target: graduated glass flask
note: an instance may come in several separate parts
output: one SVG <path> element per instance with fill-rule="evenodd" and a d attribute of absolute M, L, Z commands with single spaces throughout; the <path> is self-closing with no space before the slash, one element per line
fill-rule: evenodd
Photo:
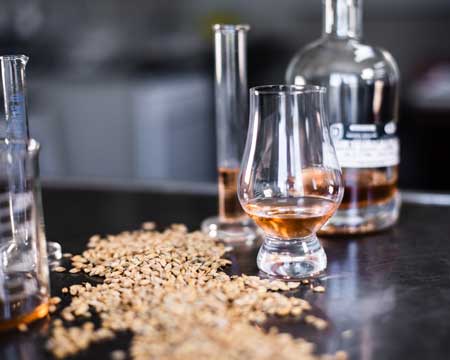
<path fill-rule="evenodd" d="M 18 140 L 10 140 L 0 139 L 0 331 L 11 330 L 19 326 L 45 317 L 48 313 L 49 285 L 46 245 L 41 218 L 41 211 L 38 162 L 39 144 L 32 139 L 28 143 Z"/>
<path fill-rule="evenodd" d="M 26 74 L 25 70 L 28 61 L 28 57 L 24 55 L 9 55 L 0 57 L 2 88 L 0 95 L 4 105 L 2 110 L 0 106 L 0 141 L 5 143 L 11 151 L 26 152 L 32 141 L 29 130 L 26 97 Z M 42 206 L 40 185 L 38 176 L 35 176 L 36 195 L 39 227 L 39 232 L 45 243 L 44 217 Z M 54 242 L 47 242 L 47 252 L 48 260 L 50 264 L 58 262 L 62 256 L 60 243 Z M 11 172 L 10 176 L 15 177 L 16 187 L 26 190 L 29 186 L 26 179 L 23 174 L 24 170 L 19 165 L 15 165 Z M 39 145 L 36 150 L 35 159 L 36 164 L 38 164 L 39 150 Z"/>
<path fill-rule="evenodd" d="M 341 206 L 321 232 L 331 234 L 341 234 L 364 233 L 379 230 L 390 226 L 396 222 L 399 214 L 400 200 L 397 188 L 399 157 L 399 141 L 397 136 L 399 72 L 393 57 L 386 51 L 362 42 L 362 0 L 322 0 L 324 17 L 322 38 L 308 45 L 294 56 L 287 70 L 286 79 L 287 83 L 300 85 L 311 84 L 327 87 L 326 103 L 331 126 L 331 131 L 339 162 L 342 168 L 345 185 L 345 193 Z"/>
<path fill-rule="evenodd" d="M 25 67 L 28 57 L 21 55 L 0 56 L 2 87 L 1 95 L 4 105 L 4 112 L 0 118 L 0 331 L 7 331 L 47 316 L 49 292 L 48 261 L 44 227 L 39 176 L 39 144 L 29 137 L 25 98 Z M 50 248 L 52 259 L 61 257 L 59 244 Z"/>

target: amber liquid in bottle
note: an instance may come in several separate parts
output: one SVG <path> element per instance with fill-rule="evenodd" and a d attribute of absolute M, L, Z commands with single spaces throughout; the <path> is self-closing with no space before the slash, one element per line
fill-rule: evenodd
<path fill-rule="evenodd" d="M 11 301 L 0 300 L 0 331 L 14 330 L 19 324 L 28 324 L 32 322 L 46 317 L 48 313 L 48 302 L 37 295 L 33 295 L 22 299 Z"/>
<path fill-rule="evenodd" d="M 351 168 L 343 168 L 344 194 L 339 210 L 352 210 L 363 211 L 367 208 L 371 208 L 388 204 L 394 200 L 398 193 L 398 166 L 373 169 Z M 377 230 L 377 223 L 372 221 L 367 221 L 364 225 L 354 226 L 350 225 L 337 227 L 327 223 L 319 232 L 319 234 L 326 235 L 355 234 L 373 232 Z"/>
<path fill-rule="evenodd" d="M 239 202 L 237 194 L 237 186 L 239 174 L 239 168 L 227 168 L 222 167 L 218 169 L 219 198 L 219 216 L 222 221 L 232 221 L 237 220 L 242 218 L 245 214 Z"/>
<path fill-rule="evenodd" d="M 331 216 L 338 205 L 333 201 L 325 198 L 313 196 L 306 196 L 304 197 L 299 197 L 279 199 L 274 198 L 268 199 L 257 199 L 245 205 L 245 210 L 249 215 L 263 230 L 266 234 L 277 238 L 290 239 L 295 239 L 307 237 L 317 232 Z"/>
<path fill-rule="evenodd" d="M 384 169 L 354 169 L 348 168 L 343 170 L 343 174 L 345 186 L 344 196 L 340 208 L 343 209 L 362 208 L 374 205 L 381 205 L 392 200 L 397 192 L 398 166 Z"/>

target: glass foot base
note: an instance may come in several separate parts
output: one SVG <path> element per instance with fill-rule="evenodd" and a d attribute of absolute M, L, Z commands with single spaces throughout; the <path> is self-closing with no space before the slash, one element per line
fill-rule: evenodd
<path fill-rule="evenodd" d="M 397 221 L 399 216 L 401 201 L 400 196 L 398 193 L 393 199 L 388 202 L 383 204 L 370 206 L 356 209 L 338 209 L 331 219 L 324 226 L 319 232 L 320 235 L 359 234 L 368 233 L 382 230 L 394 225 Z"/>
<path fill-rule="evenodd" d="M 251 245 L 260 235 L 259 230 L 251 219 L 245 218 L 239 220 L 227 222 L 220 221 L 218 217 L 212 217 L 204 220 L 201 225 L 201 231 L 216 239 L 225 243 L 236 244 L 244 244 Z"/>
<path fill-rule="evenodd" d="M 270 276 L 287 280 L 294 280 L 316 276 L 325 270 L 327 265 L 327 257 L 316 235 L 304 239 L 280 240 L 266 237 L 263 244 L 260 249 L 257 258 L 257 264 L 259 269 Z"/>

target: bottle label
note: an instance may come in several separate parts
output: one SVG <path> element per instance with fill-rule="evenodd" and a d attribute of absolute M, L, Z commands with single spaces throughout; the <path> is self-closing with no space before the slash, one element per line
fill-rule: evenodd
<path fill-rule="evenodd" d="M 353 124 L 345 125 L 341 123 L 337 123 L 330 126 L 331 134 L 339 163 L 342 168 L 373 168 L 394 166 L 399 164 L 400 152 L 399 140 L 396 134 L 396 125 L 394 121 L 383 125 L 377 124 Z"/>

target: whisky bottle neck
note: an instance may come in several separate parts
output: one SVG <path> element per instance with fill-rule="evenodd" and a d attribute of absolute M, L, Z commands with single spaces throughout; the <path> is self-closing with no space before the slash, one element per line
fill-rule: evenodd
<path fill-rule="evenodd" d="M 323 26 L 323 32 L 325 36 L 347 39 L 346 38 L 360 39 L 362 36 L 362 0 L 322 0 L 323 2 L 324 15 Z"/>

